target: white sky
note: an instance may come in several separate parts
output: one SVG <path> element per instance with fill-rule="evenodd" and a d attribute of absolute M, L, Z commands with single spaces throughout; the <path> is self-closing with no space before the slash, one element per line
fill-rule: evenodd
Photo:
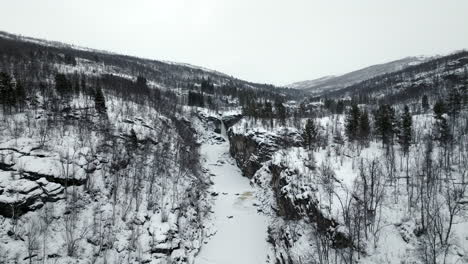
<path fill-rule="evenodd" d="M 359 68 L 408 56 L 443 54 L 468 47 L 468 1 L 463 0 L 260 0 L 76 0 L 10 0 L 1 2 L 0 30 L 30 36 L 65 42 L 82 46 L 154 59 L 184 62 L 217 70 L 247 80 L 281 85 L 328 75 L 348 72 Z"/>

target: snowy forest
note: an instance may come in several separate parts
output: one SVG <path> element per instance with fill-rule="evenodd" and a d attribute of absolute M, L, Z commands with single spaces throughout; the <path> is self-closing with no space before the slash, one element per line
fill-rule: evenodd
<path fill-rule="evenodd" d="M 468 52 L 460 51 L 400 67 L 336 89 L 325 89 L 313 94 L 305 90 L 249 82 L 215 71 L 190 65 L 144 59 L 0 32 L 0 263 L 187 263 L 191 264 L 262 263 L 278 264 L 437 263 L 452 264 L 468 262 Z"/>

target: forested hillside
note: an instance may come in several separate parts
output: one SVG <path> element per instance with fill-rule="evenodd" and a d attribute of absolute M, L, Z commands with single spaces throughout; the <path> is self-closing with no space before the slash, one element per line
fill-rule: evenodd
<path fill-rule="evenodd" d="M 211 183 L 209 174 L 202 166 L 199 148 L 203 140 L 192 120 L 201 118 L 191 108 L 202 107 L 213 109 L 236 109 L 238 105 L 257 96 L 268 98 L 287 98 L 289 90 L 275 91 L 271 85 L 255 84 L 236 79 L 221 73 L 189 65 L 148 60 L 76 47 L 64 44 L 0 33 L 0 108 L 0 263 L 177 263 L 192 263 L 205 238 L 203 226 L 211 207 L 208 189 Z M 200 126 L 207 125 L 208 121 L 203 119 Z"/>
<path fill-rule="evenodd" d="M 245 118 L 230 130 L 231 152 L 244 173 L 258 188 L 257 195 L 262 202 L 261 210 L 278 218 L 269 227 L 270 241 L 273 245 L 276 263 L 463 263 L 468 261 L 466 257 L 468 232 L 466 181 L 468 162 L 467 143 L 468 113 L 468 70 L 467 53 L 463 51 L 429 61 L 392 73 L 386 74 L 328 93 L 285 104 L 261 101 L 244 108 Z"/>
<path fill-rule="evenodd" d="M 468 53 L 464 51 L 431 59 L 339 88 L 311 95 L 304 91 L 248 82 L 211 70 L 185 64 L 155 61 L 77 47 L 70 45 L 0 33 L 0 263 L 257 263 L 297 264 L 412 263 L 468 263 L 467 171 L 468 167 Z"/>

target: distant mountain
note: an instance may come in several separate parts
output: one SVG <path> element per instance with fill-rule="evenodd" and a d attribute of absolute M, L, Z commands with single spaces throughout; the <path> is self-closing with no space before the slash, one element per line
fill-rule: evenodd
<path fill-rule="evenodd" d="M 330 76 L 325 76 L 317 79 L 302 81 L 293 83 L 289 85 L 288 86 L 288 87 L 296 89 L 306 89 L 312 87 L 316 87 L 322 85 L 330 80 L 331 80 L 337 77 L 338 76 L 332 75 L 328 75 Z"/>
<path fill-rule="evenodd" d="M 417 65 L 432 58 L 430 57 L 419 56 L 417 57 L 409 57 L 387 63 L 374 65 L 338 76 L 327 76 L 312 80 L 298 82 L 288 85 L 288 87 L 305 90 L 313 94 L 318 94 L 344 88 L 359 82 L 384 74 L 401 70 L 407 67 Z"/>
<path fill-rule="evenodd" d="M 448 55 L 435 57 L 428 59 L 421 63 L 414 63 L 400 70 L 395 71 L 375 76 L 353 84 L 343 88 L 338 88 L 326 91 L 321 94 L 329 98 L 353 98 L 356 102 L 368 104 L 373 101 L 383 101 L 387 103 L 396 104 L 417 102 L 425 94 L 434 100 L 447 97 L 449 93 L 453 91 L 453 88 L 460 89 L 466 94 L 466 90 L 468 86 L 468 51 L 462 50 Z"/>

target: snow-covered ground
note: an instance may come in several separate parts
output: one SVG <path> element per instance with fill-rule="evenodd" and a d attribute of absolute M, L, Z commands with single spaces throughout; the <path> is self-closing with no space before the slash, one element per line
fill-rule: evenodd
<path fill-rule="evenodd" d="M 214 184 L 212 188 L 212 193 L 215 198 L 211 222 L 212 226 L 207 229 L 213 234 L 203 245 L 195 263 L 198 264 L 253 264 L 266 263 L 270 247 L 267 241 L 267 229 L 269 220 L 267 216 L 257 212 L 256 201 L 253 187 L 251 187 L 247 178 L 243 177 L 241 172 L 229 154 L 229 146 L 226 137 L 224 141 L 218 140 L 208 140 L 201 146 L 201 152 L 204 157 L 204 164 L 211 174 Z"/>

